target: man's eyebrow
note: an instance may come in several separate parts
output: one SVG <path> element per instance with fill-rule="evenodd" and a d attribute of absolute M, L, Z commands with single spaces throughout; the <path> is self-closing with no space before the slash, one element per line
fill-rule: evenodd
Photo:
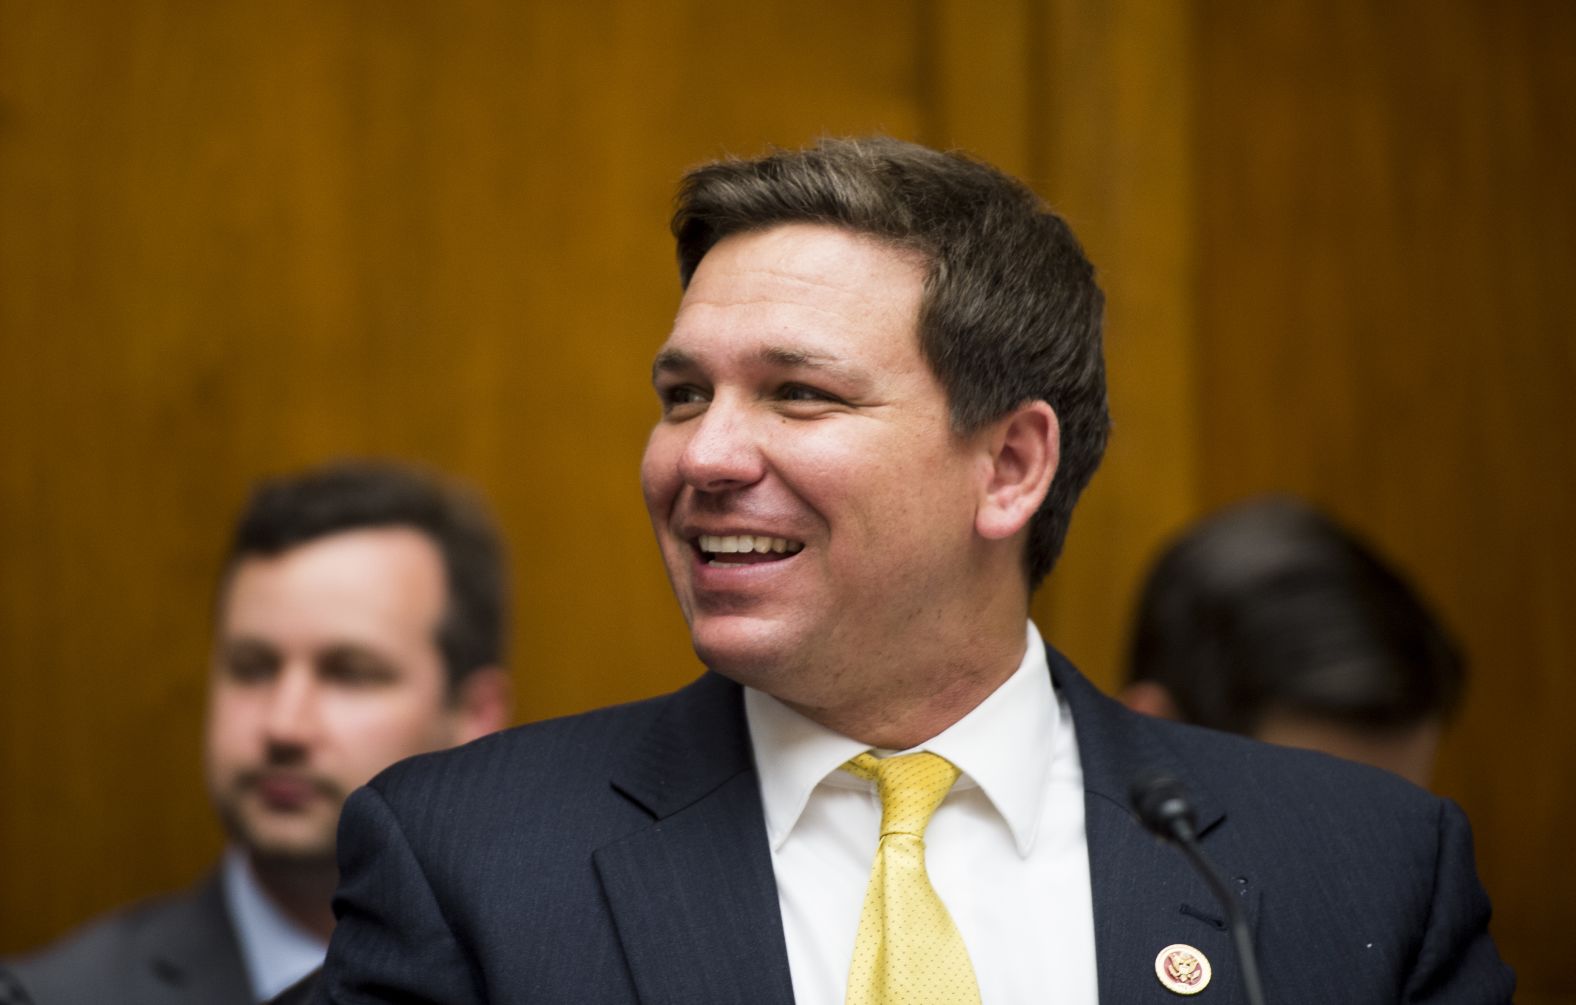
<path fill-rule="evenodd" d="M 662 349 L 656 356 L 653 362 L 651 375 L 654 382 L 663 374 L 684 371 L 692 371 L 695 367 L 694 360 L 688 353 L 674 349 Z"/>
<path fill-rule="evenodd" d="M 219 640 L 217 648 L 227 654 L 231 653 L 260 651 L 271 653 L 275 648 L 269 641 L 245 634 L 228 637 L 224 637 Z"/>
<path fill-rule="evenodd" d="M 851 370 L 836 357 L 783 346 L 768 346 L 760 350 L 756 355 L 761 362 L 775 366 L 817 369 L 849 374 Z M 655 357 L 652 366 L 653 381 L 664 374 L 693 371 L 699 366 L 691 354 L 679 349 L 662 349 Z"/>
<path fill-rule="evenodd" d="M 833 360 L 829 357 L 818 356 L 802 350 L 775 346 L 769 346 L 761 350 L 758 355 L 763 362 L 785 366 L 800 366 L 817 367 L 829 365 Z"/>
<path fill-rule="evenodd" d="M 777 366 L 820 370 L 851 379 L 858 376 L 857 371 L 835 356 L 818 354 L 799 349 L 777 346 L 768 346 L 760 351 L 758 355 L 763 362 Z"/>

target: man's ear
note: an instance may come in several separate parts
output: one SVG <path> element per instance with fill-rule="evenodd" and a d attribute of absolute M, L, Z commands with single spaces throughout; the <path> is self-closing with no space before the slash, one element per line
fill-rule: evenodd
<path fill-rule="evenodd" d="M 512 712 L 512 678 L 502 667 L 488 666 L 469 672 L 462 680 L 454 697 L 452 711 L 455 723 L 455 744 L 459 745 L 505 728 L 509 725 Z"/>
<path fill-rule="evenodd" d="M 1119 699 L 1131 710 L 1162 719 L 1178 720 L 1180 716 L 1174 700 L 1168 690 L 1162 685 L 1153 681 L 1135 681 L 1125 686 Z"/>
<path fill-rule="evenodd" d="M 1048 492 L 1059 462 L 1059 422 L 1049 403 L 1034 401 L 1023 405 L 984 430 L 988 469 L 976 518 L 976 529 L 985 539 L 998 540 L 1010 537 L 1028 525 Z"/>

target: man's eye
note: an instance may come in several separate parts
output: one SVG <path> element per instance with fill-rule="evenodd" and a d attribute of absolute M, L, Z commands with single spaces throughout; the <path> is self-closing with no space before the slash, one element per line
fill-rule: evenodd
<path fill-rule="evenodd" d="M 354 653 L 330 653 L 320 662 L 319 675 L 326 680 L 350 686 L 375 686 L 391 682 L 395 677 L 393 669 L 381 660 L 364 654 Z"/>
<path fill-rule="evenodd" d="M 778 393 L 779 400 L 791 402 L 836 402 L 840 400 L 835 396 L 816 388 L 800 384 L 789 384 L 782 387 Z"/>
<path fill-rule="evenodd" d="M 224 656 L 222 663 L 223 672 L 229 679 L 241 683 L 256 683 L 264 681 L 273 676 L 277 670 L 277 661 L 269 654 L 252 651 L 231 652 Z"/>
<path fill-rule="evenodd" d="M 707 398 L 704 392 L 694 385 L 685 384 L 668 387 L 660 387 L 657 392 L 664 411 L 667 412 L 692 406 L 704 404 Z"/>

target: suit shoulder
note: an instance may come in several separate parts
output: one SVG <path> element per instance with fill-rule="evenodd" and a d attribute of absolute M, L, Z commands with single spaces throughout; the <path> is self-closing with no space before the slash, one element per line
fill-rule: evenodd
<path fill-rule="evenodd" d="M 186 896 L 179 894 L 165 894 L 112 910 L 88 920 L 51 943 L 6 962 L 14 968 L 36 964 L 52 964 L 58 961 L 68 964 L 102 959 L 114 955 L 119 948 L 135 940 L 139 934 L 184 911 Z"/>
<path fill-rule="evenodd" d="M 1206 815 L 1226 818 L 1229 832 L 1247 841 L 1246 856 L 1281 863 L 1273 868 L 1279 874 L 1302 869 L 1338 868 L 1375 889 L 1404 890 L 1421 906 L 1431 897 L 1445 833 L 1455 827 L 1467 828 L 1464 817 L 1454 804 L 1385 770 L 1312 751 L 1282 747 L 1228 734 L 1170 723 L 1155 723 L 1161 737 L 1187 771 L 1197 804 L 1219 811 Z"/>
<path fill-rule="evenodd" d="M 1140 714 L 1098 690 L 1055 650 L 1048 650 L 1054 678 L 1072 706 L 1073 721 L 1086 771 L 1094 770 L 1098 787 L 1126 808 L 1129 784 L 1141 775 L 1159 769 L 1179 775 L 1191 786 L 1215 794 L 1218 808 L 1236 813 L 1257 807 L 1277 815 L 1295 813 L 1298 807 L 1339 815 L 1382 809 L 1387 816 L 1399 812 L 1436 820 L 1446 802 L 1390 772 L 1316 752 L 1273 745 L 1255 739 Z"/>
<path fill-rule="evenodd" d="M 679 692 L 513 727 L 457 747 L 408 758 L 382 771 L 368 784 L 393 803 L 408 795 L 441 791 L 459 798 L 474 788 L 487 788 L 503 775 L 517 780 L 560 779 L 571 785 L 576 778 L 600 775 L 630 740 L 639 736 L 674 702 L 691 689 L 687 688 Z"/>
<path fill-rule="evenodd" d="M 1154 726 L 1169 747 L 1188 762 L 1198 777 L 1218 781 L 1239 793 L 1266 795 L 1279 803 L 1306 801 L 1323 792 L 1337 797 L 1326 808 L 1350 807 L 1359 813 L 1367 806 L 1382 805 L 1394 810 L 1419 812 L 1431 817 L 1437 814 L 1444 800 L 1393 773 L 1380 768 L 1316 751 L 1276 745 L 1245 737 L 1181 723 L 1153 720 Z"/>
<path fill-rule="evenodd" d="M 116 988 L 124 988 L 148 963 L 147 947 L 161 943 L 170 934 L 214 924 L 214 919 L 202 920 L 192 892 L 156 896 L 92 919 L 52 943 L 17 958 L 4 961 L 4 965 L 38 1005 L 59 1001 L 88 1001 L 97 993 L 112 994 Z"/>

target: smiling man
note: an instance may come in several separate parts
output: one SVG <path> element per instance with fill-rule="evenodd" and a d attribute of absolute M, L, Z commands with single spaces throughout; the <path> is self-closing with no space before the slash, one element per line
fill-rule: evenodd
<path fill-rule="evenodd" d="M 414 471 L 383 464 L 342 464 L 260 485 L 237 526 L 220 585 L 205 731 L 205 766 L 209 792 L 231 842 L 218 869 L 191 892 L 150 902 L 100 921 L 12 969 L 35 1005 L 111 1002 L 222 1005 L 263 1001 L 320 964 L 333 923 L 329 900 L 337 881 L 335 838 L 341 806 L 349 793 L 399 758 L 463 743 L 507 724 L 510 692 L 503 659 L 504 569 L 498 535 L 473 500 Z"/>
<path fill-rule="evenodd" d="M 664 416 L 651 437 L 641 472 L 648 509 L 697 653 L 708 667 L 774 697 L 845 735 L 899 750 L 931 737 L 994 690 L 1022 655 L 1025 608 L 1002 584 L 1022 580 L 1020 549 L 1003 543 L 1033 512 L 1053 469 L 1055 416 L 1042 400 L 988 431 L 960 437 L 950 422 L 946 392 L 922 356 L 913 331 L 926 273 L 919 255 L 896 253 L 877 241 L 820 225 L 787 224 L 728 238 L 704 257 L 690 282 L 672 334 L 653 367 Z"/>
<path fill-rule="evenodd" d="M 1191 787 L 1206 848 L 1227 870 L 1252 923 L 1271 1000 L 1505 1002 L 1512 982 L 1486 933 L 1488 905 L 1474 874 L 1467 826 L 1456 808 L 1377 771 L 1137 716 L 1095 691 L 1028 621 L 1030 595 L 1056 562 L 1076 499 L 1099 463 L 1108 429 L 1100 339 L 1101 295 L 1071 231 L 1022 185 L 973 159 L 881 139 L 826 141 L 810 150 L 703 166 L 685 178 L 674 221 L 684 298 L 652 371 L 661 411 L 640 466 L 646 505 L 704 676 L 675 695 L 514 730 L 457 752 L 405 762 L 354 795 L 345 808 L 336 928 L 320 997 L 333 1002 L 964 1003 L 1163 1001 L 1219 981 L 1210 1001 L 1243 1001 L 1223 912 L 1182 855 L 1152 838 L 1128 806 L 1132 781 L 1162 770 Z"/>

